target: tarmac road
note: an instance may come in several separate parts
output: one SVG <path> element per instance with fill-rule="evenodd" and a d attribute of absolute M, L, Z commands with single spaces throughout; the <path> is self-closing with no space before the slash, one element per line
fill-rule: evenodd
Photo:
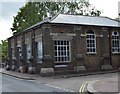
<path fill-rule="evenodd" d="M 38 83 L 40 84 L 33 82 L 35 81 L 30 81 L 22 79 L 16 78 L 2 74 L 2 92 L 13 92 L 11 93 L 8 93 L 9 94 L 19 94 L 16 92 L 45 92 L 49 92 L 48 94 L 60 94 L 56 92 L 65 92 L 66 92 L 66 91 L 52 87 L 48 86 L 47 85 L 43 83 L 44 84 L 40 83 L 42 84 Z M 2 93 L 2 94 L 6 94 L 6 93 Z M 55 93 L 49 93 L 52 92 L 53 92 Z M 0 88 L 1 90 L 1 85 Z M 15 92 L 17 93 L 13 93 L 14 92 Z M 30 93 L 33 94 L 35 93 Z M 67 93 L 63 93 L 65 94 Z"/>
<path fill-rule="evenodd" d="M 67 94 L 75 94 L 72 92 L 80 92 L 77 94 L 86 94 L 86 92 L 88 89 L 94 91 L 91 88 L 91 87 L 95 90 L 97 90 L 103 92 L 108 91 L 112 92 L 114 91 L 118 91 L 118 83 L 119 77 L 118 73 L 109 73 L 105 74 L 91 75 L 81 76 L 66 78 L 62 78 L 58 76 L 54 77 L 42 77 L 38 75 L 22 74 L 17 72 L 7 71 L 6 72 L 4 76 L 3 74 L 3 84 L 4 88 L 3 89 L 5 93 L 6 89 L 10 87 L 8 83 L 10 83 L 10 86 L 11 84 L 13 88 L 18 88 L 13 86 L 14 84 L 12 83 L 16 83 L 15 86 L 19 86 L 21 90 L 21 91 L 18 89 L 19 92 L 49 92 L 48 94 L 52 94 L 50 92 L 58 92 L 53 94 L 61 94 L 60 92 L 68 92 Z M 26 79 L 26 76 L 28 78 L 36 78 L 33 80 L 27 79 L 28 80 L 18 79 L 20 77 L 14 78 L 16 76 L 14 76 L 11 78 L 11 75 L 10 77 L 8 76 L 6 77 L 7 74 L 11 74 L 22 77 Z M 97 83 L 91 85 L 91 82 L 96 82 L 97 80 Z M 19 80 L 21 81 L 14 81 L 13 80 Z M 44 94 L 42 93 L 36 93 L 39 94 Z M 19 84 L 18 82 L 20 82 L 20 86 Z M 90 88 L 86 88 L 89 86 Z M 66 93 L 62 93 L 62 94 L 66 94 Z M 10 80 L 9 79 L 12 79 L 12 80 L 12 81 Z M 31 94 L 30 93 L 27 93 L 27 94 Z M 21 88 L 22 86 L 23 90 Z M 43 88 L 42 89 L 42 90 L 39 89 Z M 34 94 L 35 93 L 31 93 L 32 94 Z M 5 91 L 4 89 L 5 87 Z M 14 91 L 10 91 L 12 92 Z M 14 92 L 16 92 L 15 90 Z M 12 94 L 14 93 L 10 93 Z M 35 90 L 32 90 L 33 89 Z M 70 93 L 71 92 L 73 93 Z"/>

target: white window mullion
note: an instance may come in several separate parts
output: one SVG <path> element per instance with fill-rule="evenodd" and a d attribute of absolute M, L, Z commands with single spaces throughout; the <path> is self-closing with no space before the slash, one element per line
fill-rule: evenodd
<path fill-rule="evenodd" d="M 86 44 L 87 48 L 87 53 L 96 53 L 96 36 L 92 30 L 91 30 L 87 32 Z"/>
<path fill-rule="evenodd" d="M 68 55 L 68 51 L 70 51 L 70 49 L 67 49 L 68 46 L 70 46 L 70 42 L 69 41 L 64 41 L 64 40 L 55 40 L 55 42 L 54 43 L 59 43 L 59 44 L 54 44 L 54 47 L 57 46 L 57 56 L 54 56 L 56 58 L 57 57 L 57 60 L 55 59 L 55 62 L 69 62 L 70 60 L 67 60 L 66 58 L 70 57 L 70 54 Z M 66 43 L 69 42 L 69 44 Z M 56 52 L 55 50 L 54 52 Z M 58 49 L 59 48 L 59 49 Z M 70 53 L 70 52 L 69 52 Z"/>

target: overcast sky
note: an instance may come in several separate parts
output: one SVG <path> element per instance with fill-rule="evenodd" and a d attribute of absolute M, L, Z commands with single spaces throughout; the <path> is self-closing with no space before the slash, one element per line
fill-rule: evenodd
<path fill-rule="evenodd" d="M 0 33 L 0 40 L 4 40 L 13 35 L 12 34 L 12 33 L 10 29 L 12 27 L 13 19 L 13 15 L 14 17 L 17 13 L 19 9 L 20 8 L 24 5 L 27 0 L 1 0 L 0 3 L 0 28 L 1 26 Z M 114 18 L 118 17 L 118 3 L 120 0 L 89 0 L 91 4 L 93 4 L 97 9 L 102 10 L 102 12 L 101 16 L 106 16 L 114 19 Z"/>

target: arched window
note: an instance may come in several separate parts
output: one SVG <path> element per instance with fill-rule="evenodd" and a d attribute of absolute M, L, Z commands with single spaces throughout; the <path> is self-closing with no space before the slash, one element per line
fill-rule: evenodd
<path fill-rule="evenodd" d="M 96 37 L 95 33 L 91 30 L 90 29 L 87 33 L 86 31 L 86 41 L 87 53 L 96 53 Z"/>
<path fill-rule="evenodd" d="M 112 53 L 120 53 L 120 37 L 118 32 L 117 31 L 113 31 L 115 32 L 112 32 Z"/>

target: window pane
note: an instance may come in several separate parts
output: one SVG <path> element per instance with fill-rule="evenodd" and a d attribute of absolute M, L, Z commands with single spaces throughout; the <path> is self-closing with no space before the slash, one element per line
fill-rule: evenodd
<path fill-rule="evenodd" d="M 118 32 L 117 31 L 113 31 L 115 32 L 112 32 L 112 52 L 118 53 L 119 51 L 120 53 L 119 48 L 120 44 L 120 40 L 119 37 L 120 37 Z"/>
<path fill-rule="evenodd" d="M 61 45 L 63 45 L 63 42 L 65 41 L 61 41 Z"/>
<path fill-rule="evenodd" d="M 71 50 L 69 49 L 70 47 L 69 47 L 70 45 L 69 45 L 69 41 L 65 41 L 65 40 L 55 40 L 58 44 L 55 45 L 55 44 L 54 44 L 54 55 L 55 55 L 54 57 L 55 57 L 55 60 L 56 62 L 67 62 L 67 61 L 70 61 L 70 59 L 69 60 L 66 59 L 67 57 L 70 57 L 70 54 L 69 54 L 70 52 L 69 51 Z M 54 43 L 55 43 L 55 42 Z M 57 48 L 58 48 L 58 49 Z M 57 59 L 56 58 L 57 58 Z"/>
<path fill-rule="evenodd" d="M 67 45 L 69 45 L 69 41 L 67 41 Z"/>
<path fill-rule="evenodd" d="M 64 41 L 64 45 L 66 45 L 66 41 Z"/>
<path fill-rule="evenodd" d="M 54 41 L 54 45 L 57 45 L 57 41 Z"/>
<path fill-rule="evenodd" d="M 61 47 L 61 50 L 64 50 L 64 47 Z"/>
<path fill-rule="evenodd" d="M 60 45 L 60 41 L 57 41 L 58 44 L 56 45 Z"/>
<path fill-rule="evenodd" d="M 96 40 L 94 32 L 91 30 L 86 33 L 87 35 L 86 40 L 87 52 L 96 52 L 96 50 L 95 45 L 96 45 L 95 42 L 96 44 Z"/>

